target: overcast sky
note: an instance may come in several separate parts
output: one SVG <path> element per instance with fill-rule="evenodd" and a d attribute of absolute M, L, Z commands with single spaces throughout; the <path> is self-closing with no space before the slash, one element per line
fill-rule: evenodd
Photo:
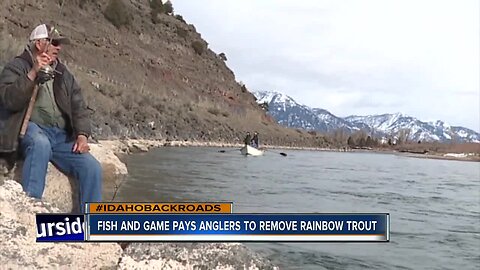
<path fill-rule="evenodd" d="M 273 0 L 204 0 L 200 1 L 182 0 L 172 0 L 176 14 L 181 14 L 187 22 L 195 25 L 197 30 L 216 53 L 224 52 L 228 58 L 227 65 L 234 71 L 237 81 L 243 81 L 250 91 L 259 90 L 278 91 L 289 95 L 301 104 L 326 109 L 338 116 L 375 114 L 400 112 L 426 121 L 443 120 L 452 125 L 459 125 L 480 131 L 480 75 L 479 63 L 480 9 L 478 0 L 429 1 L 425 0 L 344 0 L 340 1 L 308 0 L 295 1 Z"/>

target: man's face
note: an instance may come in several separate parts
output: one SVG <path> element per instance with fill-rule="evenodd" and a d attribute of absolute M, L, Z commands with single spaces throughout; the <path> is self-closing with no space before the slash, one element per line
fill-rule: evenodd
<path fill-rule="evenodd" d="M 62 47 L 61 46 L 60 42 L 57 41 L 59 40 L 55 40 L 41 39 L 43 40 L 38 40 L 36 43 L 37 48 L 39 52 L 46 52 L 50 57 L 52 62 L 56 61 L 59 53 Z"/>

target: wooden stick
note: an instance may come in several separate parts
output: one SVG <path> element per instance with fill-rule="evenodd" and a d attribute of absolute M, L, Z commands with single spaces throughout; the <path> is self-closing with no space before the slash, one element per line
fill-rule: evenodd
<path fill-rule="evenodd" d="M 19 137 L 22 139 L 23 139 L 27 129 L 29 120 L 30 120 L 33 110 L 34 105 L 38 94 L 39 86 L 40 85 L 36 84 L 33 90 L 33 91 L 27 110 L 21 128 Z"/>

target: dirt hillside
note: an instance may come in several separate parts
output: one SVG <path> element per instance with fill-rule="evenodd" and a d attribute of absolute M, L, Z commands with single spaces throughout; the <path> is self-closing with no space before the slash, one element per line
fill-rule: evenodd
<path fill-rule="evenodd" d="M 52 23 L 72 40 L 72 44 L 64 47 L 62 59 L 77 78 L 81 86 L 94 120 L 95 138 L 159 138 L 177 140 L 189 140 L 239 142 L 247 130 L 260 132 L 262 143 L 289 145 L 325 146 L 326 142 L 323 137 L 298 130 L 284 128 L 275 123 L 256 103 L 253 95 L 241 85 L 220 54 L 208 49 L 208 44 L 193 26 L 175 14 L 159 14 L 154 23 L 150 14 L 149 0 L 122 0 L 128 13 L 129 23 L 117 28 L 104 16 L 109 0 L 3 0 L 0 4 L 0 66 L 23 49 L 30 31 L 39 23 Z"/>

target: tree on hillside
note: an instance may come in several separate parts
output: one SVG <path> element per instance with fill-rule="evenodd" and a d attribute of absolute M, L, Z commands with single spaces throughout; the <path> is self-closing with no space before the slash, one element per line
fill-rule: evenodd
<path fill-rule="evenodd" d="M 149 0 L 149 4 L 151 9 L 160 13 L 163 13 L 164 11 L 164 5 L 162 1 L 163 0 Z"/>
<path fill-rule="evenodd" d="M 265 102 L 259 104 L 260 107 L 264 110 L 268 112 L 269 110 L 269 106 L 268 102 L 265 101 Z"/>
<path fill-rule="evenodd" d="M 152 16 L 156 16 L 159 14 L 164 14 L 173 15 L 174 11 L 172 3 L 170 1 L 166 1 L 164 4 L 162 0 L 149 0 L 149 4 L 151 9 L 151 14 Z"/>
<path fill-rule="evenodd" d="M 345 136 L 346 138 L 345 132 L 343 128 L 339 128 L 335 130 L 334 129 L 333 136 L 334 142 L 339 144 L 344 145 L 345 141 Z"/>
<path fill-rule="evenodd" d="M 348 146 L 351 147 L 355 147 L 355 140 L 351 137 L 353 136 L 349 136 L 347 142 Z"/>
<path fill-rule="evenodd" d="M 172 15 L 174 11 L 172 3 L 169 0 L 167 1 L 163 4 L 164 9 L 164 13 L 170 15 Z"/>
<path fill-rule="evenodd" d="M 126 4 L 122 1 L 124 0 L 110 0 L 104 12 L 104 14 L 105 18 L 111 22 L 115 27 L 119 28 L 120 26 L 127 25 L 130 23 L 131 17 L 129 13 Z"/>
<path fill-rule="evenodd" d="M 397 144 L 401 145 L 402 144 L 407 142 L 409 137 L 410 131 L 410 129 L 406 128 L 404 128 L 400 130 L 399 129 L 398 136 Z"/>
<path fill-rule="evenodd" d="M 368 136 L 365 143 L 367 147 L 372 147 L 373 145 L 373 141 L 371 137 L 372 136 Z"/>
<path fill-rule="evenodd" d="M 227 56 L 226 58 L 225 52 L 224 54 L 223 52 L 219 54 L 219 56 L 223 61 L 227 61 Z"/>
<path fill-rule="evenodd" d="M 362 136 L 358 142 L 358 146 L 363 147 L 365 147 L 366 143 L 366 141 L 364 137 L 363 138 Z"/>
<path fill-rule="evenodd" d="M 182 16 L 178 14 L 177 13 L 174 17 L 179 20 L 183 22 L 183 23 L 187 23 L 186 22 Z"/>

